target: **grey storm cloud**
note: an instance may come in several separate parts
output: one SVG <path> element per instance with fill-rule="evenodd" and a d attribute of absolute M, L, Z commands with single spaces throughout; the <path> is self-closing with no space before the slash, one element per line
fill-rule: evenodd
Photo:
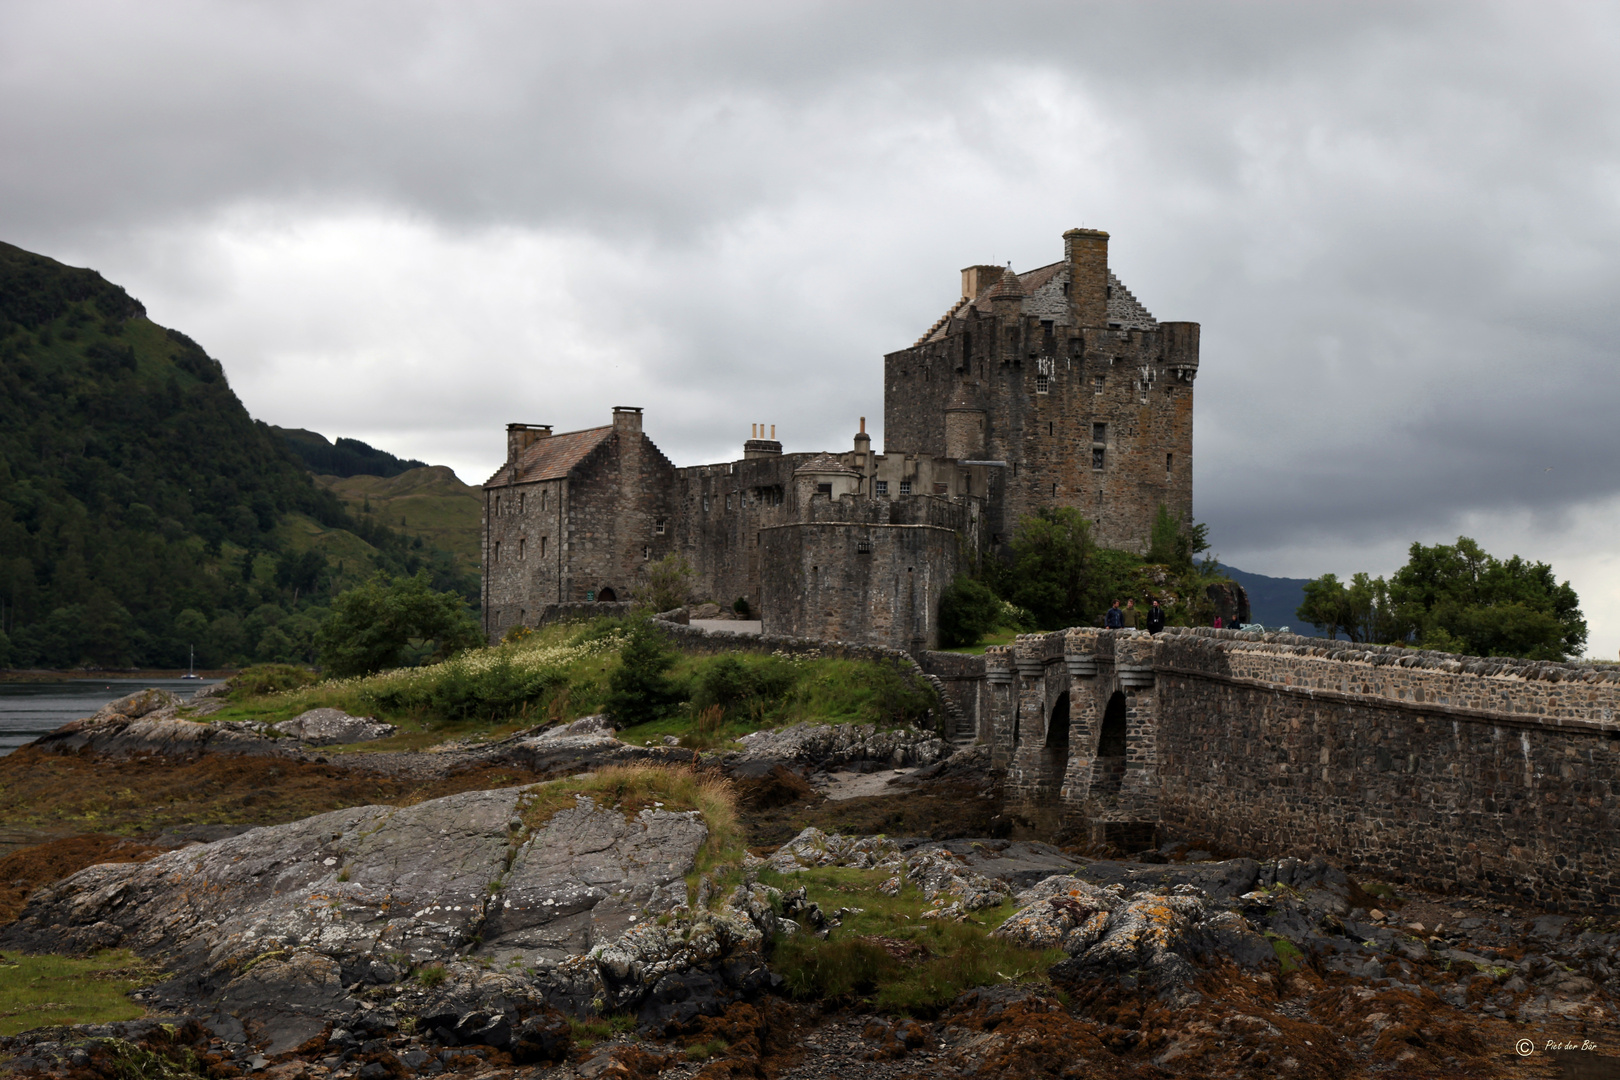
<path fill-rule="evenodd" d="M 1295 552 L 1330 538 L 1388 545 L 1494 513 L 1558 516 L 1620 494 L 1616 295 L 1620 280 L 1620 12 L 1600 5 L 1189 3 L 508 4 L 404 3 L 83 4 L 18 2 L 0 8 L 0 237 L 99 268 L 160 310 L 194 313 L 256 414 L 370 437 L 403 454 L 492 468 L 506 419 L 595 424 L 621 398 L 647 404 L 652 432 L 678 462 L 729 456 L 751 420 L 781 422 L 798 448 L 845 445 L 858 413 L 879 425 L 882 353 L 909 344 L 954 299 L 956 267 L 989 260 L 1030 268 L 1058 258 L 1060 232 L 1080 223 L 1111 231 L 1113 267 L 1156 316 L 1202 322 L 1195 507 L 1227 552 Z M 352 298 L 353 324 L 298 310 L 367 270 L 300 294 L 288 273 L 255 296 L 234 295 L 230 234 L 247 214 L 261 238 L 350 217 L 401 222 L 471 255 L 440 281 L 425 267 L 412 299 Z M 476 340 L 444 337 L 459 383 L 384 379 L 386 358 L 336 406 L 291 395 L 299 355 L 322 374 L 428 338 L 428 308 L 442 321 L 490 324 Z M 475 252 L 523 235 L 547 237 L 553 255 L 480 265 Z M 533 293 L 567 297 L 531 318 L 509 278 L 522 271 Z M 459 308 L 512 290 L 507 308 Z M 245 329 L 236 312 L 273 311 Z"/>

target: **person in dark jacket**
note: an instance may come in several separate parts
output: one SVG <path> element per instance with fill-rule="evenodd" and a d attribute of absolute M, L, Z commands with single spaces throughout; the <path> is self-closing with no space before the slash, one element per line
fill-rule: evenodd
<path fill-rule="evenodd" d="M 1156 634 L 1162 631 L 1165 625 L 1165 615 L 1157 599 L 1153 599 L 1146 616 L 1146 626 L 1149 633 Z"/>
<path fill-rule="evenodd" d="M 1111 629 L 1120 629 L 1123 625 L 1123 615 L 1121 610 L 1119 601 L 1116 599 L 1105 615 L 1105 627 Z"/>

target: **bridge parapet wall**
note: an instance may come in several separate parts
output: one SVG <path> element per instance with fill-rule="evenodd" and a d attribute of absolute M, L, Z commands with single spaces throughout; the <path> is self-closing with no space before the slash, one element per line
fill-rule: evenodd
<path fill-rule="evenodd" d="M 1258 857 L 1321 853 L 1367 875 L 1447 892 L 1457 890 L 1531 901 L 1550 909 L 1613 914 L 1620 894 L 1620 728 L 1613 717 L 1620 702 L 1620 675 L 1587 666 L 1476 658 L 1295 637 L 1197 629 L 1168 632 L 1154 640 L 1159 814 L 1168 832 Z"/>

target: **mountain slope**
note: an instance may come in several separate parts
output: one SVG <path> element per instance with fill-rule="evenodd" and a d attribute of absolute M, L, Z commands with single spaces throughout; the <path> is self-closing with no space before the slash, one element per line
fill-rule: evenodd
<path fill-rule="evenodd" d="M 347 477 L 316 475 L 316 483 L 341 498 L 348 510 L 360 520 L 374 520 L 454 554 L 458 565 L 473 575 L 479 572 L 481 556 L 480 534 L 483 505 L 482 489 L 462 483 L 452 470 L 444 466 L 426 466 L 392 476 L 358 475 Z"/>
<path fill-rule="evenodd" d="M 379 568 L 398 572 L 436 564 L 441 582 L 471 586 L 448 560 L 380 525 L 354 520 L 335 496 L 317 486 L 271 429 L 253 421 L 228 385 L 222 366 L 185 335 L 150 322 L 138 301 L 96 274 L 0 243 L 0 665 L 180 665 L 193 644 L 202 663 L 299 658 L 325 598 Z"/>

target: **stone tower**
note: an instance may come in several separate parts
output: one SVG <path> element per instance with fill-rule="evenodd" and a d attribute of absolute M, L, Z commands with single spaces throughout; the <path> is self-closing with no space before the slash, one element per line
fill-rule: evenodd
<path fill-rule="evenodd" d="M 1064 259 L 1020 275 L 1007 266 L 975 265 L 962 270 L 962 296 L 913 346 L 885 356 L 885 450 L 1000 463 L 1004 495 L 991 510 L 991 545 L 1006 545 L 1020 518 L 1044 506 L 1073 506 L 1094 523 L 1094 539 L 1105 546 L 1145 552 L 1158 505 L 1191 520 L 1193 387 L 1199 357 L 1199 324 L 1156 321 L 1107 268 L 1107 232 L 1074 228 L 1063 235 Z"/>

